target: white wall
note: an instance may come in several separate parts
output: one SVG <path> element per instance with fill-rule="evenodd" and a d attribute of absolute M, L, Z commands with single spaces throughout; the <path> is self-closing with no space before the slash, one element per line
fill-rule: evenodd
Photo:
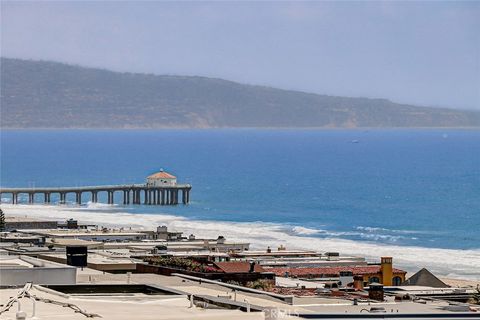
<path fill-rule="evenodd" d="M 147 184 L 151 186 L 159 187 L 166 186 L 174 186 L 177 184 L 177 180 L 175 179 L 149 179 L 151 178 L 147 179 Z"/>
<path fill-rule="evenodd" d="M 0 285 L 23 285 L 28 282 L 33 282 L 33 284 L 59 285 L 62 284 L 76 284 L 76 275 L 77 269 L 74 267 L 29 257 L 16 257 L 34 265 L 39 265 L 31 268 L 21 266 L 17 267 L 0 267 Z"/>

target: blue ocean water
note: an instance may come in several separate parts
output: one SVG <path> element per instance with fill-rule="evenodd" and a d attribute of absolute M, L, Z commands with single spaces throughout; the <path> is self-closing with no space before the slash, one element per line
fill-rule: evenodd
<path fill-rule="evenodd" d="M 316 229 L 315 237 L 338 238 L 406 246 L 461 249 L 480 249 L 480 130 L 250 130 L 237 130 L 127 130 L 123 131 L 63 130 L 5 130 L 1 132 L 1 169 L 0 184 L 5 187 L 38 186 L 72 186 L 106 184 L 141 183 L 147 175 L 162 168 L 177 175 L 180 181 L 193 184 L 191 204 L 187 206 L 166 207 L 148 206 L 124 208 L 129 212 L 166 213 L 199 220 L 246 221 L 261 221 Z"/>

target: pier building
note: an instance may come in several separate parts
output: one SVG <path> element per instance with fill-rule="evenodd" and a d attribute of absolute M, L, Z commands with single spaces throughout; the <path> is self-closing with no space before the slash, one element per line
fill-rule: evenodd
<path fill-rule="evenodd" d="M 147 177 L 147 185 L 153 187 L 174 186 L 177 184 L 177 178 L 173 175 L 161 169 L 160 171 L 151 175 Z"/>

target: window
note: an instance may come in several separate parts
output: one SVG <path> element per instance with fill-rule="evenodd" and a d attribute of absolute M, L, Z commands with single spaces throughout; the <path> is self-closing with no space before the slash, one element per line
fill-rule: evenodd
<path fill-rule="evenodd" d="M 375 277 L 370 277 L 369 279 L 369 283 L 380 283 L 380 279 L 379 278 L 374 276 Z"/>
<path fill-rule="evenodd" d="M 394 277 L 393 277 L 392 281 L 392 285 L 397 286 L 401 285 L 402 281 L 401 277 L 397 276 L 396 276 Z"/>

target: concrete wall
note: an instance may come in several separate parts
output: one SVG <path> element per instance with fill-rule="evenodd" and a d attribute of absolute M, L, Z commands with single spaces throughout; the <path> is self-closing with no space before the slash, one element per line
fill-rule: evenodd
<path fill-rule="evenodd" d="M 32 267 L 30 268 L 20 266 L 18 267 L 0 267 L 0 285 L 23 285 L 28 282 L 33 282 L 33 284 L 76 284 L 76 268 L 30 257 L 22 256 L 18 258 L 32 265 Z"/>
<path fill-rule="evenodd" d="M 9 231 L 21 229 L 56 229 L 58 224 L 56 221 L 8 221 L 8 219 L 5 223 L 5 231 Z"/>
<path fill-rule="evenodd" d="M 152 273 L 170 276 L 172 273 L 176 273 L 188 275 L 211 280 L 220 280 L 224 282 L 233 281 L 246 285 L 249 282 L 260 280 L 264 280 L 269 281 L 273 284 L 275 283 L 275 274 L 267 272 L 262 273 L 258 272 L 246 273 L 207 273 L 195 272 L 172 268 L 148 264 L 146 263 L 138 263 L 136 266 L 136 273 Z"/>
<path fill-rule="evenodd" d="M 65 236 L 61 236 L 57 235 L 56 237 L 66 239 L 77 239 L 91 241 L 122 241 L 126 240 L 135 241 L 146 239 L 147 235 L 140 232 L 136 234 L 114 234 L 104 233 L 106 234 L 96 233 L 89 234 L 87 233 L 75 234 L 73 233 L 69 235 Z M 55 244 L 55 242 L 52 243 Z"/>

